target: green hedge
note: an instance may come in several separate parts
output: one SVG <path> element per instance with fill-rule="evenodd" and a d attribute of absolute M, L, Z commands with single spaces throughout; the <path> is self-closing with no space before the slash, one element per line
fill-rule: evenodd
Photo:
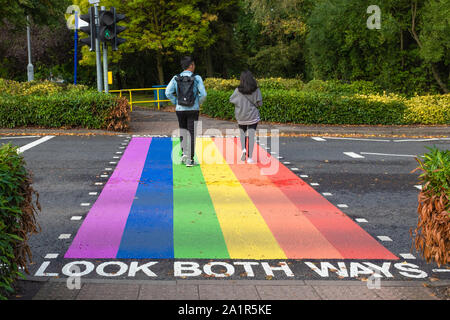
<path fill-rule="evenodd" d="M 35 219 L 35 215 L 40 208 L 37 198 L 33 199 L 33 196 L 37 194 L 31 186 L 31 179 L 25 167 L 23 156 L 17 153 L 17 147 L 14 147 L 10 144 L 0 146 L 0 299 L 6 299 L 7 294 L 10 294 L 13 290 L 12 286 L 14 281 L 20 276 L 19 267 L 26 268 L 27 262 L 31 260 L 31 252 L 26 241 L 30 235 L 37 232 L 39 228 Z"/>
<path fill-rule="evenodd" d="M 341 94 L 308 90 L 266 90 L 262 89 L 263 105 L 260 109 L 261 120 L 270 122 L 308 124 L 343 124 L 392 125 L 411 124 L 416 123 L 439 124 L 450 124 L 450 95 L 427 96 L 408 99 L 397 95 L 351 94 Z M 209 116 L 224 119 L 234 120 L 234 106 L 228 101 L 233 91 L 223 91 L 210 89 L 207 98 L 202 107 L 202 113 Z"/>
<path fill-rule="evenodd" d="M 81 127 L 90 129 L 127 130 L 129 125 L 129 106 L 125 98 L 120 98 L 92 90 L 84 86 L 62 85 L 49 82 L 37 82 L 21 83 L 0 79 L 0 123 L 0 127 L 12 128 L 26 126 L 55 127 Z"/>

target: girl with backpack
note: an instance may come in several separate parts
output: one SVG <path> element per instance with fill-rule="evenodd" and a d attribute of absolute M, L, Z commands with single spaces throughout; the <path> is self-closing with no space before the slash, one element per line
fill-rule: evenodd
<path fill-rule="evenodd" d="M 240 78 L 240 85 L 235 90 L 230 98 L 230 102 L 235 105 L 235 117 L 238 123 L 240 134 L 241 147 L 242 149 L 241 160 L 253 165 L 255 162 L 252 157 L 253 150 L 255 142 L 255 136 L 257 125 L 260 120 L 260 116 L 258 108 L 262 106 L 262 95 L 256 81 L 251 72 L 247 70 L 242 72 Z"/>

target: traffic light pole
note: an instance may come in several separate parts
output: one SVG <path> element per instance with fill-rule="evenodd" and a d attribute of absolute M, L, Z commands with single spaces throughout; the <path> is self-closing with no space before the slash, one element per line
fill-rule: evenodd
<path fill-rule="evenodd" d="M 101 92 L 103 91 L 102 74 L 101 60 L 100 45 L 100 40 L 96 36 L 95 43 L 96 57 L 97 77 L 97 83 L 98 91 Z M 95 21 L 95 25 L 97 33 L 98 35 L 99 33 L 99 16 L 98 3 L 96 3 L 95 5 L 94 3 Z"/>
<path fill-rule="evenodd" d="M 108 77 L 108 53 L 106 41 L 102 43 L 103 57 L 103 75 L 104 91 L 107 93 L 109 93 Z M 105 10 L 105 7 L 103 6 L 102 5 L 101 10 Z"/>

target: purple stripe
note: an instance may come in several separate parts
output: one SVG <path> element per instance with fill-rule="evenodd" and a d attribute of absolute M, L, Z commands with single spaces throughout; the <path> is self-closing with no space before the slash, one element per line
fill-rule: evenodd
<path fill-rule="evenodd" d="M 65 258 L 115 258 L 119 248 L 122 236 L 135 195 L 147 155 L 152 138 L 133 138 L 130 142 L 115 170 L 106 184 L 103 190 L 89 212 L 84 221 L 65 256 Z"/>

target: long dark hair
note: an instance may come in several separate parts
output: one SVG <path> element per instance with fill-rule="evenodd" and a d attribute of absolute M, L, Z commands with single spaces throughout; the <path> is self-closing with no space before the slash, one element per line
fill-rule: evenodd
<path fill-rule="evenodd" d="M 238 87 L 239 92 L 243 94 L 250 94 L 254 92 L 258 87 L 257 81 L 255 79 L 250 71 L 246 70 L 241 73 L 240 80 L 240 84 Z"/>

